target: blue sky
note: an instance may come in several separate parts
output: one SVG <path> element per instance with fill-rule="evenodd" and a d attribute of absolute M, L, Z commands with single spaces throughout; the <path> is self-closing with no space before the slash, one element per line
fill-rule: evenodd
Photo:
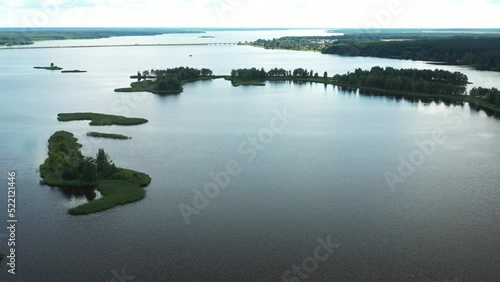
<path fill-rule="evenodd" d="M 319 0 L 0 0 L 0 27 L 158 27 L 331 27 L 335 28 L 352 27 L 360 28 L 371 27 L 393 28 L 395 27 L 414 28 L 500 28 L 500 0 L 370 0 L 327 1 Z"/>

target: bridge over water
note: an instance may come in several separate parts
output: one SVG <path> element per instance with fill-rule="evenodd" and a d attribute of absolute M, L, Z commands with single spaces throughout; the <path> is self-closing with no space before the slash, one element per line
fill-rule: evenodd
<path fill-rule="evenodd" d="M 75 48 L 113 48 L 120 47 L 171 47 L 194 46 L 219 46 L 238 45 L 238 43 L 228 42 L 220 42 L 216 43 L 187 43 L 165 44 L 130 44 L 108 45 L 86 45 L 64 46 L 34 46 L 20 47 L 18 46 L 14 47 L 10 47 L 0 48 L 0 50 L 13 50 L 36 49 L 52 49 Z"/>

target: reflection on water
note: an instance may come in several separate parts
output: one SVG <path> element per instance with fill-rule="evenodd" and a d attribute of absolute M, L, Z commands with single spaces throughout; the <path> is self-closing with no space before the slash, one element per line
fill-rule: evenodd
<path fill-rule="evenodd" d="M 53 187 L 53 189 L 56 189 L 61 192 L 68 201 L 67 207 L 74 207 L 102 198 L 101 193 L 93 187 Z"/>

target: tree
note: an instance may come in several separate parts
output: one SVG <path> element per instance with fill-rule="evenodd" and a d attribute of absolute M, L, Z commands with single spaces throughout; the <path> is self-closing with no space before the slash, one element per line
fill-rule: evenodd
<path fill-rule="evenodd" d="M 84 157 L 82 161 L 80 166 L 80 170 L 82 175 L 82 179 L 87 182 L 93 182 L 97 180 L 97 168 L 96 161 L 94 158 L 90 157 Z"/>
<path fill-rule="evenodd" d="M 328 74 L 325 70 L 324 75 L 324 79 L 327 80 L 328 78 Z"/>
<path fill-rule="evenodd" d="M 201 76 L 208 77 L 213 76 L 213 74 L 212 70 L 204 68 L 202 68 L 201 71 Z"/>
<path fill-rule="evenodd" d="M 142 75 L 140 71 L 138 71 L 137 75 L 139 83 L 142 79 Z"/>
<path fill-rule="evenodd" d="M 52 63 L 49 65 L 53 68 L 54 67 L 54 63 Z"/>
<path fill-rule="evenodd" d="M 101 177 L 107 177 L 114 173 L 117 169 L 116 167 L 109 157 L 105 152 L 104 149 L 99 149 L 98 152 L 96 159 L 96 163 L 97 175 Z"/>
<path fill-rule="evenodd" d="M 148 70 L 144 70 L 146 71 L 143 71 L 143 76 L 146 77 L 150 76 L 150 72 Z"/>

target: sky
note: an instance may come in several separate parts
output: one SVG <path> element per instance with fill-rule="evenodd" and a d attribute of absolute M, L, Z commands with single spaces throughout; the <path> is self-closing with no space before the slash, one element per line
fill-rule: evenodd
<path fill-rule="evenodd" d="M 349 0 L 345 1 L 323 0 L 0 0 L 0 27 L 173 27 L 229 27 L 233 28 L 256 27 L 322 28 L 500 28 L 500 0 Z"/>

